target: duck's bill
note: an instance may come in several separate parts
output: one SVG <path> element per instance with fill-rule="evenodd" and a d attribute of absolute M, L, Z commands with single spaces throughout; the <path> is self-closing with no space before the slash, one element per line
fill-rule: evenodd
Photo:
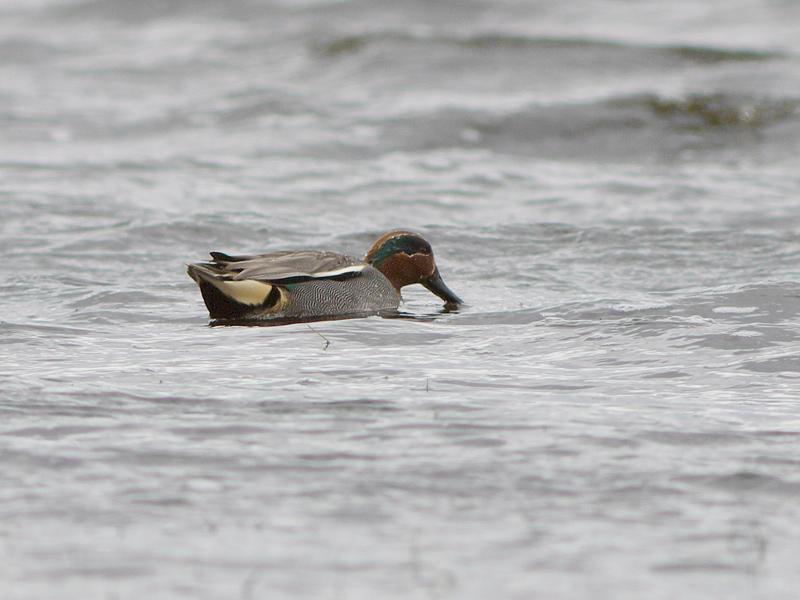
<path fill-rule="evenodd" d="M 446 302 L 446 304 L 455 305 L 463 304 L 463 301 L 453 292 L 448 288 L 442 279 L 437 268 L 431 276 L 421 282 L 423 286 Z"/>

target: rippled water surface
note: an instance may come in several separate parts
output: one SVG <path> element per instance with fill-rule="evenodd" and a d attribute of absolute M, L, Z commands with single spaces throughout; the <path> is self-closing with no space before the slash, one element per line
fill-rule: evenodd
<path fill-rule="evenodd" d="M 783 0 L 687 2 L 542 1 L 342 2 L 7 0 L 0 5 L 0 332 L 0 594 L 4 599 L 461 598 L 621 599 L 726 598 L 795 599 L 800 588 L 800 40 L 800 6 Z M 209 327 L 205 306 L 183 266 L 215 250 L 244 254 L 289 248 L 323 248 L 361 255 L 380 233 L 395 226 L 419 230 L 432 242 L 445 280 L 469 305 L 449 314 L 423 288 L 408 290 L 402 316 L 269 327 Z"/>

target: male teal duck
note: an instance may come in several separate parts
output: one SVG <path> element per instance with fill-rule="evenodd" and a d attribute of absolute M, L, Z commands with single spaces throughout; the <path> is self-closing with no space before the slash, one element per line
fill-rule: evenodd
<path fill-rule="evenodd" d="M 246 256 L 231 256 L 218 252 L 210 252 L 213 261 L 188 265 L 188 274 L 198 284 L 211 318 L 224 320 L 281 319 L 311 320 L 315 318 L 359 316 L 395 311 L 401 300 L 400 289 L 405 286 L 419 283 L 444 300 L 448 307 L 463 303 L 444 283 L 436 266 L 430 244 L 417 233 L 396 229 L 381 236 L 368 251 L 363 261 L 336 253 L 312 251 L 288 251 Z"/>

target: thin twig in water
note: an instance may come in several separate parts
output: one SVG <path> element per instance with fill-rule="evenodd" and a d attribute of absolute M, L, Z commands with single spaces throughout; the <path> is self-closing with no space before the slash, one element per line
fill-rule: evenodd
<path fill-rule="evenodd" d="M 327 350 L 330 344 L 330 341 L 322 334 L 313 328 L 308 324 L 305 325 L 310 329 L 310 330 L 318 335 L 325 341 L 325 346 L 324 344 L 323 350 Z"/>

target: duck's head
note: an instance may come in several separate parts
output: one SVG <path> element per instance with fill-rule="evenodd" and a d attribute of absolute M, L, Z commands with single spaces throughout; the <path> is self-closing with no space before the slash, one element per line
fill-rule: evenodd
<path fill-rule="evenodd" d="M 380 271 L 393 285 L 398 292 L 403 286 L 419 283 L 451 305 L 462 304 L 462 300 L 445 285 L 436 266 L 430 244 L 418 234 L 402 230 L 395 230 L 385 234 L 375 242 L 366 255 L 365 261 Z"/>

